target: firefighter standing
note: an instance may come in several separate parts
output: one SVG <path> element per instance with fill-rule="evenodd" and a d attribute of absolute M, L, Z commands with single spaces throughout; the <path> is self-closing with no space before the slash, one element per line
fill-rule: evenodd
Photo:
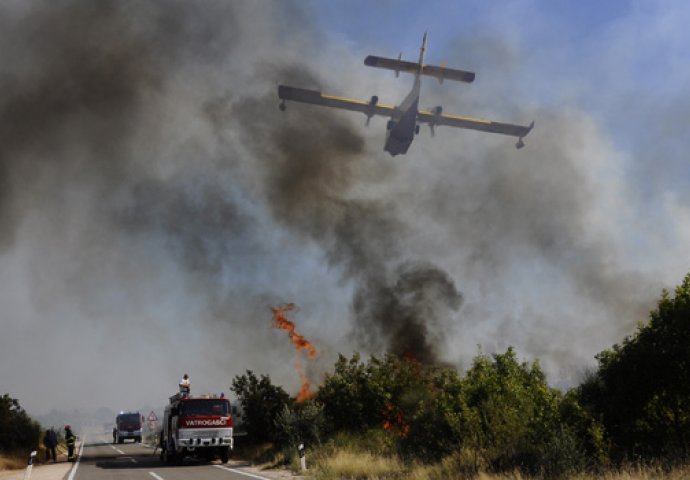
<path fill-rule="evenodd" d="M 65 425 L 65 437 L 66 445 L 68 449 L 68 455 L 67 460 L 71 462 L 75 462 L 75 455 L 74 453 L 76 441 L 76 437 L 73 433 L 71 429 L 70 425 Z"/>

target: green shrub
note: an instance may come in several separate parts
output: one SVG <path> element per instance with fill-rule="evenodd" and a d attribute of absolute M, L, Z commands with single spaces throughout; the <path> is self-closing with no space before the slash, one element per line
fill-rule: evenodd
<path fill-rule="evenodd" d="M 273 385 L 268 375 L 262 375 L 259 379 L 252 371 L 248 370 L 245 375 L 238 375 L 233 379 L 231 389 L 237 396 L 242 408 L 242 417 L 250 442 L 257 443 L 276 440 L 277 433 L 275 420 L 285 406 L 292 406 L 292 400 L 282 387 Z"/>
<path fill-rule="evenodd" d="M 285 405 L 275 420 L 276 428 L 276 441 L 280 444 L 289 452 L 286 456 L 290 457 L 296 450 L 299 444 L 303 444 L 308 447 L 318 446 L 320 444 L 324 434 L 325 419 L 322 405 L 313 401 L 309 401 L 301 404 L 296 404 L 292 407 Z"/>
<path fill-rule="evenodd" d="M 0 397 L 0 452 L 13 452 L 22 451 L 29 452 L 38 448 L 41 431 L 40 425 L 27 414 L 20 405 L 18 400 L 10 397 L 7 393 Z"/>

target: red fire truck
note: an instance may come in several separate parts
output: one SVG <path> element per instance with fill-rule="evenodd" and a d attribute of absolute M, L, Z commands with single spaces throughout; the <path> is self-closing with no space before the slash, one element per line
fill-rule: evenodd
<path fill-rule="evenodd" d="M 224 463 L 228 461 L 233 445 L 233 422 L 230 403 L 227 399 L 216 396 L 193 396 L 178 394 L 170 397 L 170 402 L 165 409 L 163 423 L 163 429 L 160 435 L 161 460 L 167 463 L 177 463 L 187 456 L 194 456 L 203 458 L 209 461 L 218 458 Z"/>

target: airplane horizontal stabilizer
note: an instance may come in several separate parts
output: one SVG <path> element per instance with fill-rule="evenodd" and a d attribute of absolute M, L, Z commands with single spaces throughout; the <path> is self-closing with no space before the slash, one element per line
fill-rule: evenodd
<path fill-rule="evenodd" d="M 446 79 L 471 83 L 475 80 L 475 73 L 461 70 L 432 65 L 423 65 L 421 73 L 422 75 L 434 77 L 441 82 Z M 387 58 L 369 55 L 365 58 L 364 63 L 367 66 L 392 70 L 396 72 L 419 73 L 419 64 L 414 62 L 405 61 L 398 59 Z"/>

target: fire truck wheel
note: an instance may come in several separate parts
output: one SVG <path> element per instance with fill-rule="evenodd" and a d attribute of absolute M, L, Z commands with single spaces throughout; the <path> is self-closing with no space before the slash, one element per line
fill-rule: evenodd
<path fill-rule="evenodd" d="M 170 453 L 168 449 L 165 449 L 162 454 L 162 458 L 165 463 L 169 465 L 172 465 L 176 463 L 176 459 L 175 455 Z"/>
<path fill-rule="evenodd" d="M 227 463 L 229 459 L 229 448 L 226 448 L 222 450 L 220 455 L 220 459 L 223 464 Z"/>

